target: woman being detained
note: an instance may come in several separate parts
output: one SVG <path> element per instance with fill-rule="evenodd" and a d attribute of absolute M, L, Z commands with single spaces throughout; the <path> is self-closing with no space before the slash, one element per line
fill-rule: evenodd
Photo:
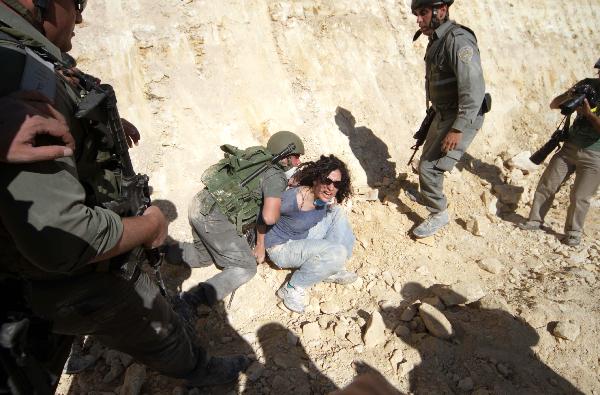
<path fill-rule="evenodd" d="M 290 279 L 277 291 L 277 295 L 288 309 L 300 313 L 304 312 L 306 291 L 315 284 L 321 281 L 342 284 L 349 284 L 357 279 L 357 274 L 344 270 L 344 264 L 351 256 L 355 238 L 348 220 L 339 204 L 351 195 L 351 184 L 349 172 L 344 162 L 333 155 L 321 157 L 318 161 L 303 163 L 294 176 L 297 186 L 287 190 L 282 194 L 281 216 L 277 223 L 268 229 L 264 241 L 268 256 L 279 268 L 296 269 Z"/>

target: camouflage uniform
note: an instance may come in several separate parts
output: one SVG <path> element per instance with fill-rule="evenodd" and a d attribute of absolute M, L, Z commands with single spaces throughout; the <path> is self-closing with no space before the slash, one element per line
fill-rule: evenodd
<path fill-rule="evenodd" d="M 65 116 L 76 143 L 75 156 L 31 164 L 4 164 L 0 169 L 0 280 L 25 284 L 25 297 L 33 314 L 51 322 L 53 332 L 71 335 L 92 334 L 107 346 L 129 354 L 156 371 L 176 377 L 184 377 L 205 359 L 203 351 L 196 349 L 180 321 L 151 279 L 144 273 L 139 272 L 129 281 L 112 272 L 110 262 L 88 263 L 96 256 L 111 250 L 121 238 L 123 227 L 121 218 L 112 211 L 100 207 L 100 203 L 115 199 L 118 191 L 118 174 L 100 167 L 97 160 L 107 155 L 102 150 L 102 142 L 97 130 L 74 116 L 80 96 L 53 68 L 49 62 L 50 77 L 46 82 L 55 88 L 54 107 Z M 45 64 L 31 53 L 30 47 L 57 60 L 62 56 L 59 50 L 27 22 L 0 4 L 0 96 L 21 89 L 27 64 Z M 15 120 L 16 126 L 23 120 Z"/>
<path fill-rule="evenodd" d="M 419 167 L 419 175 L 421 192 L 419 200 L 433 213 L 443 212 L 447 207 L 447 201 L 443 191 L 444 172 L 451 170 L 472 142 L 484 119 L 481 109 L 485 93 L 485 87 L 476 38 L 470 30 L 452 21 L 446 21 L 438 27 L 430 38 L 425 57 L 426 67 L 426 91 L 427 99 L 437 112 L 431 125 L 424 145 Z M 463 137 L 457 147 L 445 154 L 441 150 L 441 143 L 451 129 L 461 132 Z"/>

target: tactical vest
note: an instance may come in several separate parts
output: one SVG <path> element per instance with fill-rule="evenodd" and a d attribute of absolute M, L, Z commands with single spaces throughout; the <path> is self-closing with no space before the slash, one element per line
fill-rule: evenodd
<path fill-rule="evenodd" d="M 101 127 L 89 119 L 77 119 L 75 115 L 82 96 L 86 92 L 77 90 L 64 79 L 61 74 L 55 71 L 56 88 L 54 107 L 65 117 L 76 144 L 75 156 L 78 178 L 86 193 L 86 205 L 92 207 L 119 197 L 120 173 L 111 170 L 109 163 L 110 157 Z M 0 63 L 0 95 L 6 95 L 21 89 L 20 84 L 24 73 L 28 49 L 57 67 L 66 67 L 62 54 L 55 46 L 23 19 L 13 14 L 0 4 L 0 53 L 2 61 Z M 4 266 L 1 271 L 17 277 L 47 279 L 51 279 L 54 275 L 41 271 L 19 253 L 10 235 L 0 222 L 0 260 Z"/>
<path fill-rule="evenodd" d="M 425 56 L 426 68 L 426 89 L 427 101 L 433 103 L 437 110 L 456 109 L 458 106 L 458 85 L 456 76 L 449 62 L 449 57 L 447 53 L 446 46 L 449 38 L 459 33 L 459 29 L 463 29 L 472 34 L 476 42 L 477 40 L 474 33 L 471 29 L 451 21 L 451 25 L 444 36 L 429 42 Z"/>
<path fill-rule="evenodd" d="M 201 179 L 220 210 L 236 227 L 240 235 L 244 226 L 256 221 L 262 202 L 262 196 L 261 185 L 262 179 L 259 175 L 242 187 L 242 182 L 250 175 L 264 165 L 270 162 L 273 156 L 266 148 L 259 146 L 251 147 L 243 150 L 231 145 L 224 145 L 220 147 L 224 152 L 224 158 L 207 169 L 202 175 Z M 204 206 L 204 214 L 208 214 L 211 208 L 210 204 Z"/>

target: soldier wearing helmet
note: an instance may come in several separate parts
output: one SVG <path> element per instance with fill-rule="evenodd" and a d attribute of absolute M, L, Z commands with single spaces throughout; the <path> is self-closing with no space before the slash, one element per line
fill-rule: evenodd
<path fill-rule="evenodd" d="M 425 83 L 427 106 L 431 106 L 435 114 L 428 131 L 419 165 L 419 179 L 420 191 L 406 191 L 409 198 L 427 207 L 431 214 L 413 230 L 414 237 L 421 238 L 430 236 L 449 223 L 446 198 L 443 191 L 444 172 L 450 171 L 461 157 L 481 127 L 488 107 L 483 105 L 485 94 L 485 86 L 476 36 L 471 30 L 449 19 L 449 8 L 454 0 L 412 0 L 411 7 L 419 28 L 415 35 L 414 40 L 425 34 L 429 40 L 425 56 L 426 70 Z"/>
<path fill-rule="evenodd" d="M 258 146 L 241 150 L 227 144 L 221 147 L 226 157 L 205 171 L 201 178 L 206 187 L 194 197 L 189 210 L 189 216 L 194 243 L 180 243 L 170 246 L 167 255 L 167 260 L 172 263 L 182 262 L 193 268 L 215 264 L 223 271 L 181 295 L 185 303 L 192 306 L 203 304 L 211 306 L 231 293 L 251 279 L 257 272 L 256 263 L 264 258 L 264 248 L 260 242 L 254 252 L 251 248 L 245 235 L 252 231 L 255 224 L 272 225 L 280 218 L 281 196 L 287 187 L 286 171 L 300 165 L 300 155 L 304 154 L 304 147 L 300 138 L 292 132 L 280 131 L 271 136 L 266 147 Z M 278 162 L 272 164 L 272 159 L 292 144 L 292 151 Z M 258 171 L 259 175 L 246 183 L 248 176 Z"/>

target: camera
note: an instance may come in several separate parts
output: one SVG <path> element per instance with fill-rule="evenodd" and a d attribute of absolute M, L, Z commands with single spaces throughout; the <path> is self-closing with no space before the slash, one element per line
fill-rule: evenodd
<path fill-rule="evenodd" d="M 566 116 L 571 114 L 579 107 L 583 104 L 584 99 L 588 99 L 587 100 L 591 108 L 596 107 L 600 98 L 599 94 L 593 87 L 593 86 L 587 83 L 583 83 L 575 86 L 569 95 L 569 97 L 562 102 L 559 106 L 561 113 Z"/>

